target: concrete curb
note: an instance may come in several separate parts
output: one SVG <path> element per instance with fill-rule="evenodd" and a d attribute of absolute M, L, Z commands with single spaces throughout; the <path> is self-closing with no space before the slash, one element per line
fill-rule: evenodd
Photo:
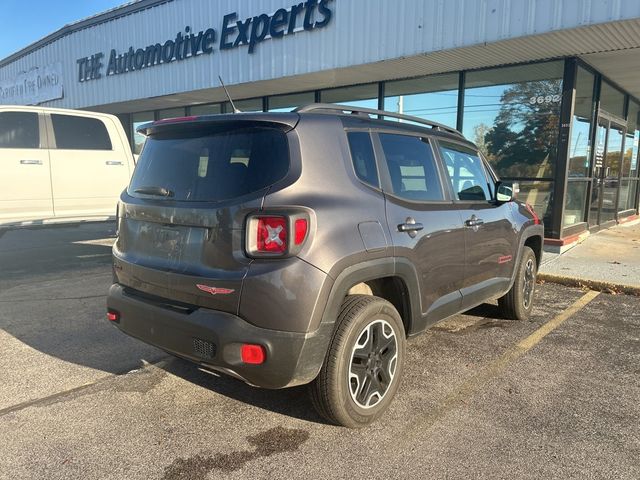
<path fill-rule="evenodd" d="M 539 272 L 537 276 L 538 280 L 546 282 L 559 284 L 572 287 L 586 288 L 607 293 L 617 294 L 621 293 L 634 296 L 640 296 L 640 286 L 636 286 L 596 280 L 565 276 Z"/>

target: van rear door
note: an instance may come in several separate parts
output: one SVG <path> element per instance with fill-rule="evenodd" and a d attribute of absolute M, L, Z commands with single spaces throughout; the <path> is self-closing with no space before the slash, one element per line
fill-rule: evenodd
<path fill-rule="evenodd" d="M 244 252 L 244 229 L 247 216 L 260 209 L 264 195 L 272 185 L 284 178 L 289 170 L 289 149 L 284 125 L 228 121 L 221 124 L 194 121 L 183 125 L 163 125 L 149 129 L 147 139 L 128 189 L 122 196 L 119 212 L 119 237 L 114 246 L 114 263 L 117 280 L 131 295 L 150 296 L 148 300 L 180 306 L 201 306 L 233 313 L 237 312 L 243 279 L 251 262 Z"/>

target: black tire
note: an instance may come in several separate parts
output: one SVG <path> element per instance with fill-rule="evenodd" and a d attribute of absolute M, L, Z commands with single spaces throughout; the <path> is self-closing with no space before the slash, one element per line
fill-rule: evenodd
<path fill-rule="evenodd" d="M 344 300 L 336 323 L 336 327 L 325 360 L 318 376 L 309 386 L 312 403 L 320 415 L 332 423 L 351 428 L 360 428 L 368 425 L 380 417 L 390 404 L 399 386 L 404 364 L 406 336 L 402 320 L 394 306 L 387 301 L 378 297 L 366 295 L 349 295 Z"/>
<path fill-rule="evenodd" d="M 527 320 L 530 316 L 533 306 L 537 272 L 537 262 L 536 257 L 533 251 L 530 247 L 525 246 L 518 266 L 514 283 L 508 293 L 498 300 L 498 305 L 501 313 L 505 318 L 519 320 Z"/>

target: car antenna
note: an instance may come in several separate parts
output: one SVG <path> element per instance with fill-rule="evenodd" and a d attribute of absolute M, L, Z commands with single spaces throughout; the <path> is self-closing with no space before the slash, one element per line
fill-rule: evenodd
<path fill-rule="evenodd" d="M 233 113 L 243 113 L 238 109 L 237 109 L 220 75 L 218 77 L 220 82 L 233 109 Z"/>

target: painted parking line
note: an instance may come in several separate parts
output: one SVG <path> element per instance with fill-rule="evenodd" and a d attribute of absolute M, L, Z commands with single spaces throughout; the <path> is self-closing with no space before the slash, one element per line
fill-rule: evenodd
<path fill-rule="evenodd" d="M 74 244 L 83 245 L 95 245 L 111 247 L 114 243 L 115 242 L 115 238 L 102 238 L 104 239 L 99 239 L 85 240 L 71 242 Z"/>
<path fill-rule="evenodd" d="M 456 390 L 452 393 L 434 410 L 411 423 L 402 435 L 398 435 L 399 441 L 390 446 L 389 450 L 397 453 L 398 449 L 410 445 L 429 428 L 452 411 L 459 407 L 468 403 L 472 396 L 491 380 L 503 372 L 507 367 L 534 347 L 546 336 L 583 308 L 601 293 L 597 291 L 589 291 L 565 310 L 549 321 L 544 324 L 530 335 L 511 347 L 499 357 L 490 362 L 487 366 L 465 382 Z"/>

